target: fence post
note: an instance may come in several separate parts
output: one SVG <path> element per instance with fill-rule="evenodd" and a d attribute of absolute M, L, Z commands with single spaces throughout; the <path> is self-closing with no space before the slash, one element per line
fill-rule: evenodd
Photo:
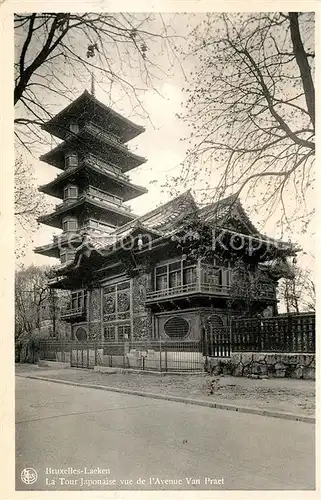
<path fill-rule="evenodd" d="M 72 339 L 70 339 L 70 364 L 71 368 L 73 366 L 72 363 L 72 352 L 73 354 L 72 345 Z"/>
<path fill-rule="evenodd" d="M 167 346 L 165 344 L 164 348 L 165 347 L 164 351 L 165 349 L 165 370 L 167 373 Z"/>
<path fill-rule="evenodd" d="M 160 367 L 160 372 L 162 372 L 162 348 L 161 339 L 160 337 L 159 344 L 159 351 Z"/>

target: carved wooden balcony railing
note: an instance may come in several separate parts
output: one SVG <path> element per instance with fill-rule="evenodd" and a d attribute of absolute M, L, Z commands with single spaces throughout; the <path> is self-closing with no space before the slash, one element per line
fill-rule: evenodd
<path fill-rule="evenodd" d="M 151 302 L 168 297 L 177 297 L 184 296 L 196 293 L 199 293 L 207 295 L 217 296 L 230 297 L 232 293 L 232 288 L 227 285 L 212 284 L 208 283 L 195 282 L 193 283 L 180 285 L 164 289 L 149 291 L 146 294 L 146 302 Z M 275 300 L 275 289 L 271 286 L 265 285 L 257 289 L 253 293 L 253 299 L 262 300 Z"/>
<path fill-rule="evenodd" d="M 87 307 L 83 306 L 81 307 L 73 308 L 69 307 L 62 309 L 60 314 L 60 318 L 64 320 L 71 319 L 75 318 L 75 319 L 86 316 L 86 308 Z"/>
<path fill-rule="evenodd" d="M 118 199 L 107 193 L 106 193 L 98 188 L 94 188 L 90 186 L 86 191 L 86 195 L 90 196 L 90 197 L 98 200 L 99 201 L 106 202 L 107 204 L 119 209 L 123 210 L 127 212 L 130 212 L 130 208 L 122 203 L 122 200 Z"/>
<path fill-rule="evenodd" d="M 116 165 L 109 161 L 109 162 L 104 161 L 90 153 L 86 155 L 85 159 L 86 163 L 87 163 L 97 168 L 103 172 L 104 173 L 108 172 L 109 173 L 110 173 L 117 178 L 122 179 L 128 182 L 130 182 L 130 178 L 127 174 L 122 173 L 120 167 Z"/>
<path fill-rule="evenodd" d="M 93 135 L 101 137 L 103 139 L 113 143 L 121 149 L 126 150 L 124 151 L 129 151 L 129 147 L 125 144 L 121 143 L 116 136 L 109 132 L 108 132 L 98 125 L 91 122 L 90 122 L 85 125 L 85 126 Z"/>
<path fill-rule="evenodd" d="M 194 282 L 194 283 L 179 285 L 174 287 L 163 289 L 151 291 L 147 292 L 146 297 L 147 302 L 156 300 L 162 298 L 167 297 L 180 296 L 184 296 L 195 293 L 200 293 L 213 295 L 228 296 L 229 294 L 229 287 L 222 285 L 217 285 L 205 283 Z"/>
<path fill-rule="evenodd" d="M 111 207 L 113 207 L 119 210 L 122 210 L 128 213 L 132 211 L 130 208 L 122 203 L 122 201 L 98 188 L 94 188 L 90 186 L 86 191 L 85 191 L 77 198 L 69 199 L 65 200 L 61 203 L 55 206 L 55 210 L 58 210 L 74 203 L 78 200 L 85 199 L 83 198 L 88 197 L 98 201 L 102 202 Z"/>

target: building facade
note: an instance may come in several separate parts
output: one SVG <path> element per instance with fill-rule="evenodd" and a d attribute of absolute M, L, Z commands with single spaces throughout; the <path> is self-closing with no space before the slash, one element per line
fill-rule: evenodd
<path fill-rule="evenodd" d="M 37 253 L 61 259 L 60 264 L 52 269 L 50 287 L 70 291 L 70 304 L 61 314 L 61 319 L 70 323 L 72 339 L 79 342 L 96 339 L 112 342 L 155 339 L 174 340 L 199 340 L 205 336 L 209 324 L 213 330 L 227 327 L 233 315 L 271 315 L 277 312 L 276 288 L 278 280 L 291 272 L 287 259 L 297 251 L 291 244 L 268 238 L 256 229 L 245 212 L 237 196 L 232 196 L 201 208 L 198 207 L 190 191 L 185 192 L 167 203 L 137 218 L 127 206 L 126 202 L 145 193 L 146 189 L 130 182 L 127 172 L 145 162 L 145 158 L 132 153 L 126 144 L 145 130 L 102 104 L 91 94 L 84 92 L 81 96 L 43 126 L 45 130 L 63 141 L 40 159 L 61 169 L 62 173 L 47 185 L 39 187 L 42 192 L 63 200 L 51 214 L 40 216 L 40 222 L 62 229 L 62 233 L 49 244 L 35 249 Z"/>

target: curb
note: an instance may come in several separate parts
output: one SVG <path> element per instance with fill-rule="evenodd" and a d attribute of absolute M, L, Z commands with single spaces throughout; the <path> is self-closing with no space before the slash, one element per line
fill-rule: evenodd
<path fill-rule="evenodd" d="M 48 377 L 44 377 L 31 375 L 18 374 L 15 376 L 22 378 L 26 378 L 40 380 L 55 383 L 69 385 L 79 387 L 89 388 L 125 394 L 170 401 L 188 404 L 238 412 L 278 418 L 297 421 L 314 424 L 316 423 L 315 417 L 275 411 L 233 405 L 222 403 L 209 402 L 200 400 L 196 400 L 182 397 L 144 392 L 136 390 L 118 388 L 94 384 L 82 383 L 75 382 L 59 379 L 53 379 Z"/>

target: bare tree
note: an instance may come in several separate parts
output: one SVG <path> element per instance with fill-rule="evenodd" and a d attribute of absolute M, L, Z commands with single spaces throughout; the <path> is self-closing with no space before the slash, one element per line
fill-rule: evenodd
<path fill-rule="evenodd" d="M 79 90 L 79 83 L 89 78 L 90 74 L 94 72 L 98 80 L 111 97 L 114 85 L 122 91 L 121 99 L 127 96 L 134 110 L 144 112 L 141 96 L 141 92 L 152 87 L 154 79 L 164 77 L 164 73 L 156 63 L 156 54 L 165 54 L 170 65 L 175 55 L 174 45 L 175 37 L 171 29 L 160 15 L 132 13 L 33 13 L 15 15 L 14 23 L 16 48 L 15 53 L 15 78 L 14 101 L 16 107 L 15 134 L 18 141 L 30 151 L 35 144 L 46 140 L 40 128 L 43 122 L 51 118 L 57 97 L 72 101 Z"/>
<path fill-rule="evenodd" d="M 282 280 L 279 286 L 279 297 L 285 307 L 287 313 L 295 312 L 298 313 L 304 311 L 315 311 L 316 298 L 315 283 L 311 271 L 307 269 L 303 269 L 297 266 L 294 268 L 294 275 L 292 279 L 286 279 Z"/>
<path fill-rule="evenodd" d="M 45 267 L 30 266 L 30 267 L 22 269 L 16 272 L 15 281 L 15 302 L 16 338 L 24 334 L 30 336 L 35 330 L 40 328 L 40 324 L 42 317 L 42 312 L 45 306 L 49 304 L 50 292 L 47 281 L 46 272 L 48 269 Z"/>
<path fill-rule="evenodd" d="M 21 155 L 15 161 L 15 175 L 14 198 L 15 234 L 16 232 L 16 258 L 20 257 L 24 254 L 24 250 L 26 246 L 26 240 L 23 236 L 26 232 L 28 235 L 28 241 L 30 241 L 30 233 L 34 232 L 38 226 L 36 219 L 39 216 L 45 211 L 47 206 L 44 200 L 43 195 L 39 193 L 35 185 L 34 172 L 32 165 L 26 163 Z"/>
<path fill-rule="evenodd" d="M 210 14 L 193 30 L 188 55 L 195 58 L 198 69 L 190 74 L 190 83 L 187 88 L 188 96 L 185 118 L 191 128 L 190 145 L 180 182 L 195 178 L 195 174 L 206 174 L 208 179 L 204 193 L 218 199 L 231 192 L 256 197 L 256 210 L 264 207 L 267 218 L 281 206 L 280 224 L 289 224 L 294 220 L 301 220 L 305 225 L 311 217 L 311 207 L 305 206 L 306 193 L 313 186 L 315 143 L 314 38 L 314 13 L 291 13 Z M 220 171 L 219 186 L 211 187 L 209 178 L 215 169 Z M 286 210 L 291 196 L 296 198 L 291 211 Z"/>

